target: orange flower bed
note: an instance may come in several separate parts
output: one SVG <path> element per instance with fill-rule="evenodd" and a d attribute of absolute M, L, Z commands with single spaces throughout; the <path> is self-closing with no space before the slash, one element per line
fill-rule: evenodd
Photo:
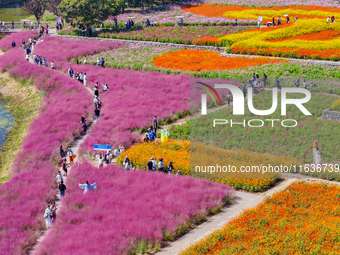
<path fill-rule="evenodd" d="M 276 42 L 288 40 L 294 40 L 298 39 L 301 40 L 316 41 L 332 40 L 340 37 L 340 31 L 328 30 L 324 30 L 326 31 L 317 32 L 296 36 L 278 39 L 266 40 L 272 42 Z"/>
<path fill-rule="evenodd" d="M 233 57 L 229 58 L 225 57 L 221 57 L 219 53 L 211 51 L 189 50 L 180 50 L 175 52 L 162 54 L 153 60 L 153 64 L 158 67 L 176 70 L 189 71 L 219 70 L 226 70 L 242 68 L 251 66 L 262 65 L 272 63 L 286 62 L 283 60 L 274 60 L 262 58 L 253 58 Z"/>
<path fill-rule="evenodd" d="M 340 222 L 340 208 L 339 204 L 340 190 L 338 186 L 334 185 L 298 183 L 294 183 L 283 191 L 275 194 L 255 208 L 246 210 L 238 217 L 233 219 L 221 229 L 214 232 L 197 243 L 180 253 L 182 255 L 188 255 L 205 254 L 209 255 L 218 254 L 246 254 L 250 255 L 265 254 L 340 254 L 340 248 L 339 240 L 340 232 L 339 228 Z"/>
<path fill-rule="evenodd" d="M 207 38 L 201 38 L 193 41 L 193 44 L 206 45 L 217 45 L 219 44 L 218 39 L 218 37 L 209 37 Z"/>
<path fill-rule="evenodd" d="M 244 54 L 259 55 L 279 57 L 305 58 L 308 59 L 312 58 L 313 59 L 319 59 L 330 60 L 328 59 L 335 61 L 340 59 L 340 50 L 321 50 L 299 49 L 282 48 L 278 49 L 265 49 L 267 48 L 258 49 L 242 47 L 233 47 L 231 50 L 232 53 L 239 54 Z"/>

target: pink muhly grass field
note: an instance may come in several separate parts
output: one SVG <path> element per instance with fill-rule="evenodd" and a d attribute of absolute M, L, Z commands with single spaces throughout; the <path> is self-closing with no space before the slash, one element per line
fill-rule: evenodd
<path fill-rule="evenodd" d="M 12 33 L 6 36 L 0 40 L 0 49 L 3 50 L 7 50 L 12 48 L 12 45 L 11 47 L 13 40 L 14 40 L 16 44 L 16 48 L 22 48 L 22 40 L 24 40 L 27 42 L 30 37 L 32 38 L 38 35 L 37 34 L 37 33 L 33 31 L 26 31 L 24 32 L 16 33 Z"/>
<path fill-rule="evenodd" d="M 86 162 L 72 169 L 71 175 L 66 184 L 67 188 L 66 195 L 58 212 L 58 219 L 45 239 L 41 244 L 35 254 L 54 254 L 57 250 L 58 254 L 106 254 L 126 254 L 139 248 L 143 241 L 148 243 L 153 250 L 158 248 L 165 234 L 176 236 L 176 230 L 182 225 L 187 225 L 188 221 L 195 222 L 194 216 L 206 217 L 209 208 L 216 208 L 234 195 L 234 189 L 222 184 L 181 176 L 170 176 L 163 173 L 139 171 L 121 171 L 119 166 L 112 165 L 101 169 L 95 168 Z M 86 180 L 97 183 L 98 189 L 86 194 L 78 187 L 78 183 L 85 183 Z M 148 251 L 146 246 L 144 251 Z"/>
<path fill-rule="evenodd" d="M 57 62 L 57 61 L 66 60 L 80 56 L 86 55 L 90 55 L 114 48 L 119 48 L 127 46 L 123 43 L 115 42 L 111 42 L 91 40 L 70 40 L 62 39 L 57 37 L 45 36 L 35 49 L 35 53 L 40 56 L 46 57 L 47 60 Z"/>
<path fill-rule="evenodd" d="M 59 152 L 59 146 L 63 144 L 64 148 L 80 135 L 81 130 L 80 119 L 81 115 L 88 116 L 94 110 L 91 101 L 91 96 L 85 88 L 72 80 L 65 74 L 43 67 L 34 65 L 25 60 L 23 50 L 18 47 L 5 53 L 0 59 L 0 71 L 8 71 L 13 77 L 23 80 L 30 79 L 44 94 L 44 103 L 40 110 L 40 114 L 30 125 L 27 137 L 23 141 L 22 148 L 15 160 L 11 174 L 13 178 L 0 186 L 0 209 L 1 213 L 0 224 L 0 254 L 26 254 L 39 235 L 41 229 L 45 228 L 43 213 L 47 202 L 54 201 L 56 189 L 55 177 L 57 173 L 56 163 L 60 159 Z"/>

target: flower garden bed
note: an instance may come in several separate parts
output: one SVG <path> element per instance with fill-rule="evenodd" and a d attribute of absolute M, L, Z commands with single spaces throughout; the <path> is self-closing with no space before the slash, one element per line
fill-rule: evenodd
<path fill-rule="evenodd" d="M 336 61 L 340 59 L 340 51 L 338 48 L 340 37 L 332 37 L 330 34 L 334 31 L 340 31 L 340 25 L 336 23 L 327 24 L 324 20 L 312 19 L 314 20 L 300 20 L 292 25 L 263 29 L 257 29 L 233 35 L 229 35 L 219 38 L 220 44 L 230 46 L 225 50 L 230 53 L 235 53 L 270 56 L 311 59 L 320 59 Z M 319 33 L 319 37 L 315 36 L 316 35 L 311 36 L 312 33 Z M 324 34 L 329 34 L 328 38 Z"/>
<path fill-rule="evenodd" d="M 151 157 L 155 157 L 156 159 L 163 158 L 165 167 L 172 161 L 175 169 L 172 174 L 175 174 L 178 169 L 181 175 L 188 175 L 195 176 L 195 174 L 191 173 L 190 166 L 195 163 L 190 162 L 190 141 L 170 140 L 167 142 L 163 143 L 159 141 L 136 144 L 129 149 L 123 152 L 117 159 L 117 163 L 122 164 L 125 156 L 129 156 L 132 163 L 137 169 L 146 170 L 147 168 L 147 163 Z M 260 192 L 265 190 L 276 183 L 280 178 L 280 176 L 276 175 L 269 178 L 263 175 L 257 175 L 257 178 L 245 178 L 245 174 L 242 178 L 233 178 L 223 177 L 217 178 L 210 176 L 197 176 L 198 178 L 202 178 L 226 184 L 235 188 L 253 192 Z M 242 165 L 255 165 L 259 163 L 277 165 L 283 164 L 298 163 L 298 161 L 290 159 L 286 157 L 272 157 L 267 155 L 256 153 L 251 153 L 244 151 L 223 151 L 225 160 L 230 164 L 239 167 Z M 216 154 L 217 154 L 221 151 L 215 150 Z M 215 158 L 210 161 L 214 162 Z"/>
<path fill-rule="evenodd" d="M 89 250 L 94 254 L 136 254 L 155 253 L 161 246 L 163 241 L 171 241 L 186 233 L 192 226 L 205 220 L 207 216 L 220 211 L 226 203 L 230 202 L 234 194 L 234 190 L 226 185 L 180 176 L 170 176 L 160 173 L 150 173 L 142 171 L 121 171 L 121 167 L 112 165 L 104 168 L 97 169 L 86 162 L 72 169 L 71 175 L 67 181 L 67 193 L 62 202 L 63 206 L 58 211 L 58 219 L 37 250 L 35 254 L 51 254 L 57 250 L 61 254 L 86 254 Z M 83 191 L 79 189 L 78 183 L 83 183 L 87 179 L 91 183 L 96 182 L 99 189 L 83 195 Z M 54 240 L 64 240 L 59 243 Z"/>
<path fill-rule="evenodd" d="M 121 39 L 134 40 L 149 41 L 170 43 L 193 44 L 194 41 L 200 38 L 211 37 L 216 37 L 223 36 L 229 34 L 247 30 L 252 27 L 217 26 L 195 26 L 173 27 L 155 26 L 157 27 L 150 27 L 138 29 L 137 27 L 130 29 L 121 29 L 117 30 L 115 29 L 111 31 L 106 29 L 104 32 L 99 32 L 97 37 L 104 38 Z M 73 35 L 82 36 L 80 29 L 68 29 L 58 32 L 58 34 L 63 35 Z"/>
<path fill-rule="evenodd" d="M 336 18 L 340 16 L 340 12 L 339 8 L 329 7 L 316 6 L 312 5 L 304 5 L 286 6 L 286 3 L 282 6 L 272 7 L 250 7 L 234 5 L 216 5 L 202 4 L 204 5 L 183 6 L 182 10 L 192 13 L 195 15 L 200 15 L 210 17 L 224 17 L 231 20 L 235 19 L 242 20 L 249 19 L 253 20 L 257 20 L 260 15 L 263 19 L 261 23 L 265 25 L 267 22 L 271 22 L 273 17 L 275 17 L 275 21 L 277 24 L 277 18 L 281 16 L 283 19 L 282 24 L 286 23 L 286 18 L 282 15 L 289 15 L 290 19 L 292 23 L 297 16 L 299 20 L 304 19 L 324 19 L 326 22 L 326 18 L 335 15 Z"/>
<path fill-rule="evenodd" d="M 340 209 L 338 205 L 338 201 L 340 196 L 340 189 L 336 186 L 321 184 L 293 183 L 285 190 L 274 195 L 255 208 L 246 210 L 238 217 L 232 220 L 226 225 L 180 253 L 181 255 L 198 254 L 265 254 L 269 252 L 272 254 L 305 254 L 340 253 L 340 247 L 338 241 L 339 232 L 338 227 L 340 223 L 339 217 Z"/>
<path fill-rule="evenodd" d="M 219 53 L 210 51 L 188 50 L 180 50 L 174 52 L 166 53 L 157 57 L 153 60 L 153 64 L 157 67 L 166 68 L 164 69 L 181 70 L 195 72 L 207 71 L 214 70 L 223 70 L 238 69 L 251 66 L 262 65 L 273 63 L 281 63 L 286 61 L 280 60 L 260 58 L 252 58 L 254 59 L 238 57 L 226 58 L 221 57 Z"/>

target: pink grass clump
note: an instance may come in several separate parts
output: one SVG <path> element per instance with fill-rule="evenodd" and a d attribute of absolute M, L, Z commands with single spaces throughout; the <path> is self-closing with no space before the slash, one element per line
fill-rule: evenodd
<path fill-rule="evenodd" d="M 52 254 L 56 251 L 61 254 L 86 254 L 90 251 L 94 254 L 126 254 L 137 249 L 143 241 L 152 244 L 160 244 L 165 234 L 176 236 L 176 230 L 182 225 L 186 225 L 188 221 L 194 222 L 195 215 L 206 216 L 208 208 L 215 208 L 224 203 L 226 198 L 234 196 L 234 189 L 222 184 L 181 176 L 170 176 L 163 173 L 139 171 L 121 171 L 119 166 L 112 165 L 104 168 L 97 169 L 86 162 L 72 169 L 71 175 L 66 184 L 68 188 L 61 207 L 58 212 L 58 219 L 45 239 L 38 248 L 35 254 Z M 78 183 L 85 183 L 86 180 L 97 183 L 98 189 L 86 194 L 78 187 Z"/>
<path fill-rule="evenodd" d="M 6 36 L 0 40 L 0 49 L 3 50 L 7 50 L 11 48 L 12 48 L 12 43 L 14 40 L 16 44 L 16 48 L 22 48 L 22 40 L 24 40 L 27 42 L 29 38 L 33 38 L 33 37 L 37 36 L 37 33 L 33 31 L 26 31 L 24 32 L 12 33 Z"/>

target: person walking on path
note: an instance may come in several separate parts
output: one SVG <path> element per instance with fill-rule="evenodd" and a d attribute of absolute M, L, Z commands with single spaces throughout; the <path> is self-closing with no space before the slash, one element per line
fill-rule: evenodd
<path fill-rule="evenodd" d="M 82 194 L 84 194 L 90 191 L 91 190 L 97 189 L 97 185 L 96 183 L 90 184 L 89 183 L 87 180 L 85 184 L 79 184 L 80 189 L 84 189 L 84 193 Z"/>
<path fill-rule="evenodd" d="M 151 171 L 153 170 L 153 166 L 152 159 L 151 157 L 147 163 L 147 168 L 150 172 Z"/>
<path fill-rule="evenodd" d="M 60 146 L 60 154 L 61 158 L 64 158 L 66 154 L 64 151 L 62 146 Z"/>
<path fill-rule="evenodd" d="M 263 77 L 263 89 L 266 85 L 267 79 L 268 78 L 266 74 L 264 72 Z"/>
<path fill-rule="evenodd" d="M 86 86 L 87 82 L 87 75 L 88 74 L 84 73 L 83 78 L 83 85 Z"/>
<path fill-rule="evenodd" d="M 58 175 L 56 177 L 58 185 L 59 183 L 60 185 L 63 181 L 63 177 L 60 171 L 58 171 Z"/>
<path fill-rule="evenodd" d="M 102 156 L 99 156 L 98 163 L 98 168 L 102 168 L 103 166 L 103 160 Z"/>
<path fill-rule="evenodd" d="M 227 92 L 227 101 L 229 107 L 230 105 L 231 96 L 230 92 Z"/>
<path fill-rule="evenodd" d="M 62 166 L 62 170 L 65 172 L 63 173 L 66 177 L 67 175 L 67 170 L 68 172 L 67 167 L 66 157 L 64 158 L 63 159 Z"/>
<path fill-rule="evenodd" d="M 71 166 L 73 162 L 73 156 L 74 158 L 73 154 L 74 155 L 72 150 L 70 149 L 72 148 L 69 148 L 67 154 L 67 155 L 69 158 L 70 166 Z"/>
<path fill-rule="evenodd" d="M 100 116 L 100 111 L 97 106 L 94 111 L 95 115 L 95 119 L 98 120 Z"/>
<path fill-rule="evenodd" d="M 298 77 L 295 81 L 295 86 L 298 87 L 299 87 L 300 83 L 300 77 Z"/>
<path fill-rule="evenodd" d="M 60 200 L 65 196 L 66 186 L 65 186 L 63 181 L 61 181 L 61 183 L 59 185 L 60 196 Z"/>
<path fill-rule="evenodd" d="M 278 76 L 276 79 L 276 88 L 280 89 L 280 81 Z"/>
<path fill-rule="evenodd" d="M 154 117 L 153 125 L 155 133 L 155 135 L 158 128 L 158 125 L 157 116 Z"/>
<path fill-rule="evenodd" d="M 319 151 L 319 148 L 317 140 L 316 139 L 313 143 L 313 156 L 315 156 L 317 151 Z"/>
<path fill-rule="evenodd" d="M 48 206 L 47 204 L 44 215 L 43 216 L 46 220 L 46 227 L 47 229 L 51 226 L 52 222 L 52 218 L 51 216 L 52 212 L 49 204 Z"/>
<path fill-rule="evenodd" d="M 52 221 L 53 223 L 56 219 L 57 213 L 56 215 L 57 208 L 55 204 L 55 202 L 52 202 L 50 207 L 51 211 L 51 215 Z"/>
<path fill-rule="evenodd" d="M 83 129 L 84 133 L 86 133 L 87 129 L 86 120 L 86 118 L 82 116 L 81 118 L 81 122 Z"/>

